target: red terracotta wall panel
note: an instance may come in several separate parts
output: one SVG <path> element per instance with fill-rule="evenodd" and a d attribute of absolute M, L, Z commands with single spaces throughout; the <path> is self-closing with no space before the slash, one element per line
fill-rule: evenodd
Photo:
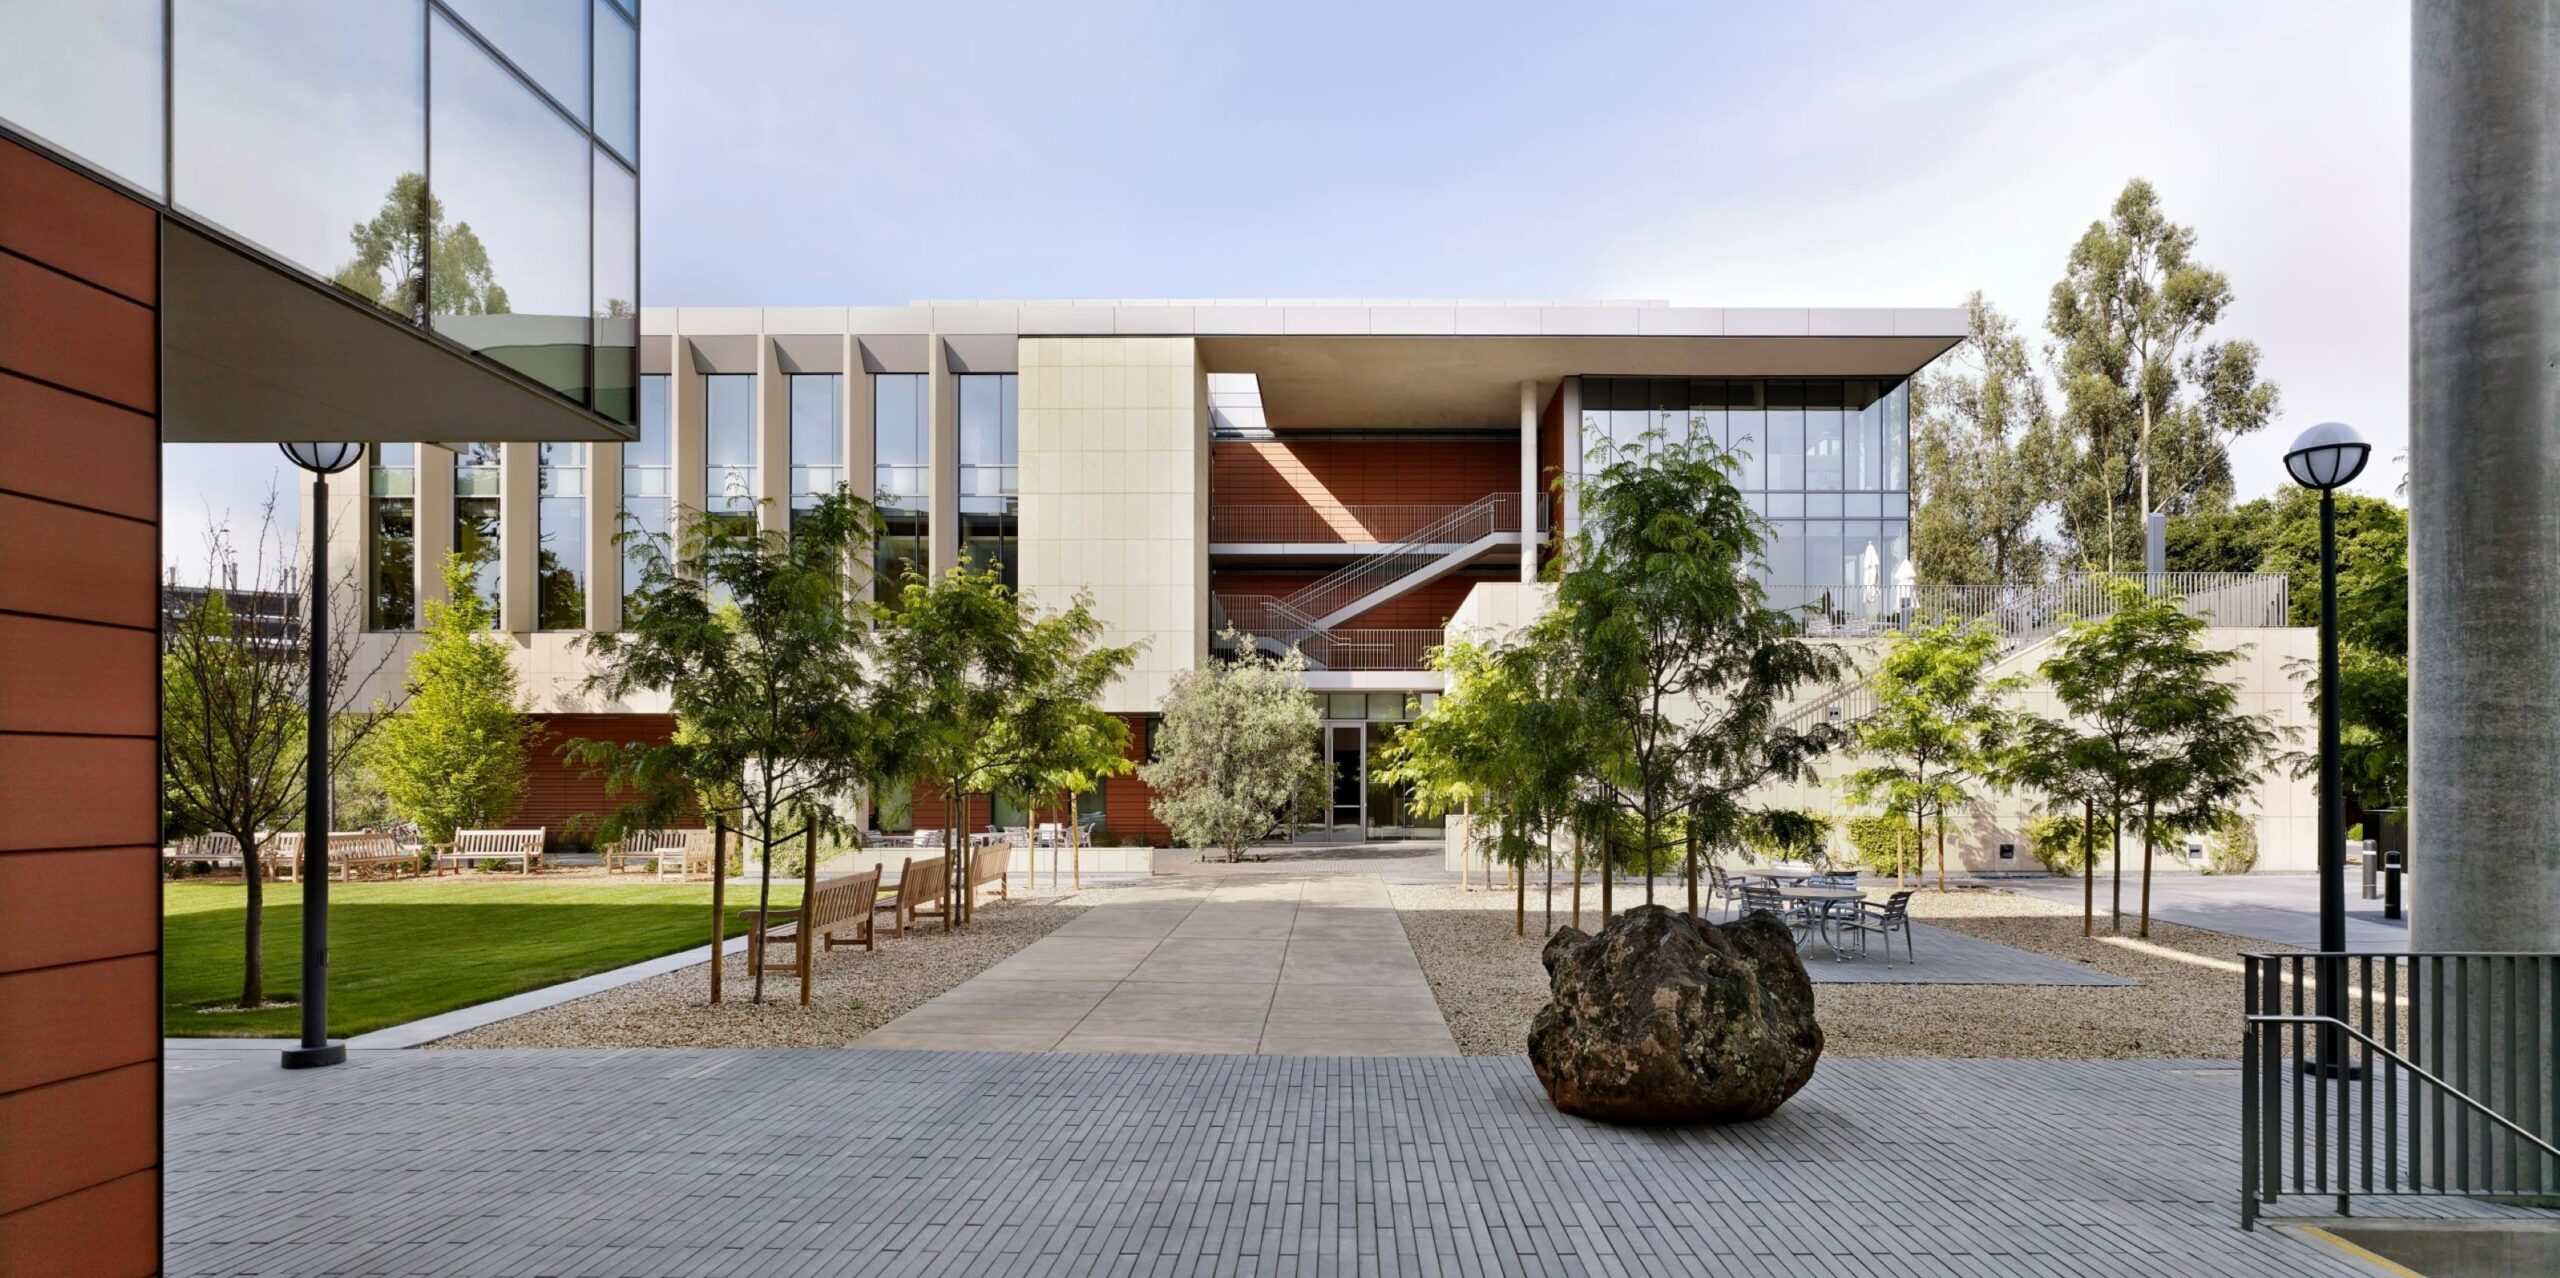
<path fill-rule="evenodd" d="M 44 1275 L 48 1278 L 128 1278 L 160 1272 L 158 1220 L 160 1186 L 157 1171 L 149 1169 L 0 1217 L 0 1275 Z"/>
<path fill-rule="evenodd" d="M 151 953 L 158 944 L 159 892 L 157 849 L 146 846 L 0 853 L 0 972 Z"/>
<path fill-rule="evenodd" d="M 157 749 L 151 738 L 0 735 L 0 850 L 152 845 L 158 842 Z"/>
<path fill-rule="evenodd" d="M 1483 581 L 1516 580 L 1516 576 L 1479 576 L 1457 573 L 1428 582 L 1342 623 L 1344 629 L 1443 629 L 1476 584 Z M 1281 598 L 1318 580 L 1321 573 L 1257 573 L 1225 572 L 1212 574 L 1212 595 L 1222 597 L 1272 596 Z"/>
<path fill-rule="evenodd" d="M 1216 507 L 1277 507 L 1308 512 L 1343 540 L 1396 540 L 1406 528 L 1367 529 L 1352 508 L 1367 506 L 1457 507 L 1496 492 L 1516 490 L 1519 480 L 1519 445 L 1507 440 L 1394 440 L 1225 441 L 1212 450 L 1211 500 Z M 1247 531 L 1221 540 L 1265 540 Z"/>
<path fill-rule="evenodd" d="M 159 578 L 157 537 L 154 525 L 21 497 L 0 490 L 0 545 L 7 567 L 0 574 L 0 609 L 152 630 L 156 627 Z"/>
<path fill-rule="evenodd" d="M 0 613 L 0 732 L 59 733 L 111 733 L 147 737 L 157 731 L 156 683 L 157 653 L 152 633 Z"/>
<path fill-rule="evenodd" d="M 142 520 L 156 520 L 157 423 L 153 418 L 0 372 L 0 486 L 16 492 Z"/>
<path fill-rule="evenodd" d="M 157 1066 L 148 1062 L 0 1095 L 0 1213 L 13 1211 L 149 1168 L 156 1162 L 157 1126 L 134 1116 L 147 1115 L 158 1105 Z"/>
<path fill-rule="evenodd" d="M 5 1029 L 9 1050 L 0 1053 L 0 1093 L 158 1058 L 159 1020 L 156 956 L 145 955 L 67 966 L 0 974 L 0 1027 Z"/>
<path fill-rule="evenodd" d="M 156 302 L 157 215 L 147 207 L 23 147 L 0 140 L 0 247 L 145 304 Z"/>
<path fill-rule="evenodd" d="M 601 777 L 589 775 L 586 766 L 561 754 L 561 747 L 573 740 L 662 743 L 671 739 L 676 725 L 672 714 L 583 714 L 540 717 L 527 756 L 527 789 L 518 809 L 508 824 L 515 829 L 541 825 L 556 842 L 566 834 L 579 844 L 591 843 L 596 822 L 634 796 L 609 794 Z"/>
<path fill-rule="evenodd" d="M 1154 791 L 1133 771 L 1107 778 L 1103 786 L 1104 809 L 1104 830 L 1123 837 L 1136 837 L 1158 847 L 1171 844 L 1170 832 L 1150 809 Z M 1145 716 L 1121 716 L 1130 729 L 1125 757 L 1141 768 L 1145 763 Z"/>
<path fill-rule="evenodd" d="M 150 308 L 17 257 L 0 254 L 0 368 L 143 411 L 155 411 L 157 399 L 156 315 Z"/>

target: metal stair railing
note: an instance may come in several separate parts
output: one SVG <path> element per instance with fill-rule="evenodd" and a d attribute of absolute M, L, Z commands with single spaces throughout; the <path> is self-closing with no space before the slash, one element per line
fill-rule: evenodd
<path fill-rule="evenodd" d="M 1406 577 L 1414 575 L 1457 553 L 1443 547 L 1468 546 L 1501 534 L 1517 534 L 1521 531 L 1519 494 L 1505 491 L 1491 494 L 1414 531 L 1394 546 L 1360 558 L 1279 601 L 1312 621 L 1320 621 Z"/>
<path fill-rule="evenodd" d="M 2241 1227 L 2253 1229 L 2262 1209 L 2287 1193 L 2331 1198 L 2342 1215 L 2355 1197 L 2433 1196 L 2500 1199 L 2560 1197 L 2560 953 L 2244 953 L 2244 1020 L 2241 1067 Z"/>

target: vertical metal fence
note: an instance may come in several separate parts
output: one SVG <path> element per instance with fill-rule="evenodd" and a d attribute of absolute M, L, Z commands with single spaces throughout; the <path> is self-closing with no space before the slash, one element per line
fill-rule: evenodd
<path fill-rule="evenodd" d="M 2287 1195 L 2328 1197 L 2344 1215 L 2356 1196 L 2448 1196 L 2536 1199 L 2560 1195 L 2560 954 L 2512 953 L 2245 954 L 2245 1024 L 2242 1053 L 2242 1227 L 2252 1228 L 2262 1208 Z M 2344 988 L 2323 1015 L 2322 982 Z"/>

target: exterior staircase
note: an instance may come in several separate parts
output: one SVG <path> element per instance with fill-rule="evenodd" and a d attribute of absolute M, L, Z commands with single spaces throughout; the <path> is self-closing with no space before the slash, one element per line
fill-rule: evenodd
<path fill-rule="evenodd" d="M 1296 646 L 1316 669 L 1332 669 L 1354 653 L 1389 644 L 1399 652 L 1411 642 L 1379 640 L 1376 635 L 1404 636 L 1405 632 L 1352 632 L 1339 629 L 1348 620 L 1463 567 L 1499 547 L 1518 545 L 1524 537 L 1519 493 L 1497 492 L 1451 511 L 1413 531 L 1397 543 L 1373 550 L 1285 597 L 1253 596 L 1212 602 L 1214 630 L 1223 631 L 1231 625 L 1252 634 L 1257 647 L 1276 655 Z"/>

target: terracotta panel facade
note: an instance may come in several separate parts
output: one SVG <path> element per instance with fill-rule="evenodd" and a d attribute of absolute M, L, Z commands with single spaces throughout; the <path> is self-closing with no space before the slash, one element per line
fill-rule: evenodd
<path fill-rule="evenodd" d="M 0 1046 L 0 1272 L 140 1274 L 158 1267 L 159 1041 L 157 714 L 158 448 L 157 213 L 29 151 L 0 141 Z"/>
<path fill-rule="evenodd" d="M 1211 490 L 1214 541 L 1397 541 L 1411 525 L 1401 516 L 1391 525 L 1361 514 L 1359 507 L 1458 507 L 1496 492 L 1516 490 L 1519 482 L 1519 446 L 1516 440 L 1328 440 L 1223 441 L 1213 447 Z M 1274 508 L 1304 516 L 1303 525 L 1316 535 L 1283 534 L 1257 535 L 1248 527 L 1221 530 L 1220 508 Z"/>
<path fill-rule="evenodd" d="M 1472 573 L 1460 571 L 1424 584 L 1341 623 L 1343 629 L 1442 629 L 1477 582 L 1488 580 L 1517 580 L 1516 570 L 1491 569 Z M 1324 574 L 1319 571 L 1253 571 L 1221 570 L 1213 577 L 1212 592 L 1217 597 L 1285 596 L 1315 582 Z"/>
<path fill-rule="evenodd" d="M 565 840 L 582 846 L 592 842 L 595 824 L 631 796 L 607 794 L 603 778 L 588 775 L 585 766 L 563 756 L 560 747 L 573 740 L 662 743 L 671 739 L 676 726 L 674 716 L 661 714 L 582 714 L 538 718 L 527 756 L 527 786 L 524 798 L 508 824 L 515 829 L 541 825 L 555 844 Z"/>

